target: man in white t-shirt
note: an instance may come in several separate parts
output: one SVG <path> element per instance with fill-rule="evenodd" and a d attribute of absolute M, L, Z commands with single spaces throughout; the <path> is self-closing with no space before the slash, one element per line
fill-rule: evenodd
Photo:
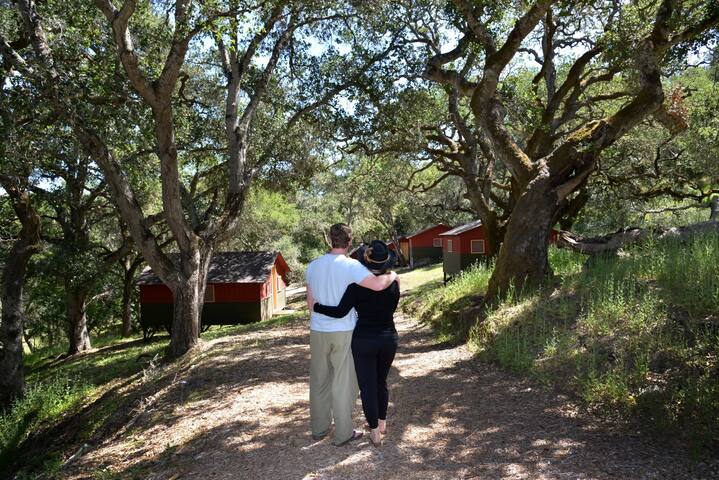
<path fill-rule="evenodd" d="M 378 291 L 385 290 L 397 277 L 396 272 L 376 276 L 359 262 L 346 256 L 347 250 L 351 246 L 352 234 L 350 227 L 345 224 L 335 224 L 330 228 L 329 235 L 332 247 L 330 252 L 312 261 L 306 271 L 308 308 L 311 313 L 310 332 L 311 359 L 310 366 L 310 409 L 312 437 L 317 440 L 326 437 L 334 417 L 335 422 L 334 443 L 339 446 L 361 437 L 363 432 L 353 430 L 352 413 L 358 393 L 357 381 L 351 349 L 352 333 L 358 318 L 354 309 L 345 317 L 333 318 L 311 311 L 315 301 L 325 305 L 338 305 L 348 285 L 356 283 L 366 288 Z"/>

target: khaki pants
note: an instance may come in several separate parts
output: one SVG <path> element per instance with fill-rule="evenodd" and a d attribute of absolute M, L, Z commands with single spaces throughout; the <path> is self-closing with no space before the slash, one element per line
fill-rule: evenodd
<path fill-rule="evenodd" d="M 335 424 L 334 441 L 337 444 L 349 439 L 353 433 L 352 413 L 359 391 L 351 349 L 352 331 L 340 332 L 328 332 L 310 331 L 311 358 L 310 363 L 310 410 L 312 435 L 321 435 L 330 428 L 333 416 Z"/>

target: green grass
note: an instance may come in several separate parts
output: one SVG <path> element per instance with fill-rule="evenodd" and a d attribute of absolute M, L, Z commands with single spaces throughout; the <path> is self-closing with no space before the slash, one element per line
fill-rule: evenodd
<path fill-rule="evenodd" d="M 27 457 L 24 443 L 34 436 L 50 431 L 62 422 L 70 420 L 92 404 L 90 409 L 85 411 L 76 431 L 70 432 L 73 439 L 81 443 L 88 439 L 105 425 L 126 399 L 115 393 L 119 387 L 140 385 L 149 360 L 155 357 L 161 358 L 169 342 L 168 335 L 158 335 L 147 343 L 139 337 L 124 339 L 108 335 L 92 339 L 95 350 L 73 358 L 54 360 L 64 350 L 60 348 L 40 350 L 26 357 L 27 393 L 11 410 L 0 416 L 0 471 L 7 471 L 15 464 L 18 454 L 23 453 Z M 269 321 L 246 325 L 214 327 L 201 335 L 203 339 L 209 341 L 219 338 L 280 326 L 307 316 L 305 311 L 275 316 Z M 42 450 L 37 451 L 23 466 L 25 471 L 40 471 L 51 474 L 60 468 L 61 453 Z"/>
<path fill-rule="evenodd" d="M 307 312 L 305 307 L 304 311 L 299 311 L 275 316 L 268 320 L 256 323 L 241 325 L 214 326 L 202 334 L 203 340 L 212 340 L 223 337 L 232 336 L 255 331 L 278 327 L 299 319 L 307 317 Z"/>
<path fill-rule="evenodd" d="M 66 378 L 57 377 L 39 384 L 31 385 L 23 399 L 17 402 L 10 412 L 0 417 L 0 470 L 7 470 L 7 467 L 18 453 L 18 449 L 23 441 L 32 430 L 59 418 L 66 412 L 77 408 L 91 392 L 92 388 L 88 383 L 81 381 L 72 381 Z M 47 462 L 48 458 L 43 458 L 42 462 Z"/>
<path fill-rule="evenodd" d="M 415 289 L 418 287 L 427 285 L 429 283 L 436 284 L 442 281 L 443 275 L 442 264 L 437 264 L 411 270 L 408 270 L 400 274 L 400 283 L 402 291 L 406 291 Z"/>
<path fill-rule="evenodd" d="M 560 288 L 529 292 L 522 296 L 512 295 L 490 310 L 472 315 L 469 336 L 470 344 L 481 357 L 512 371 L 529 375 L 574 394 L 590 408 L 600 413 L 634 420 L 663 433 L 681 433 L 697 452 L 719 446 L 719 237 L 703 236 L 684 244 L 673 241 L 651 242 L 630 249 L 613 258 L 598 258 L 586 263 L 587 257 L 564 250 L 550 249 L 550 262 L 561 283 Z M 467 329 L 467 310 L 485 290 L 490 270 L 479 266 L 447 285 L 407 305 L 420 319 L 433 323 L 441 337 L 463 334 Z"/>
<path fill-rule="evenodd" d="M 26 440 L 32 435 L 50 428 L 94 402 L 109 390 L 141 372 L 147 363 L 137 360 L 141 355 L 148 359 L 161 354 L 168 343 L 168 337 L 164 336 L 147 343 L 138 337 L 127 339 L 105 336 L 94 342 L 96 349 L 86 354 L 72 358 L 56 360 L 57 349 L 39 350 L 26 359 L 26 382 L 28 386 L 27 394 L 7 413 L 0 416 L 0 470 L 7 469 Z M 77 433 L 80 438 L 89 438 L 114 413 L 119 400 L 111 397 L 95 407 Z M 55 454 L 51 452 L 38 453 L 29 467 L 49 471 L 54 463 Z"/>
<path fill-rule="evenodd" d="M 479 264 L 463 272 L 443 287 L 441 275 L 437 280 L 427 282 L 411 291 L 408 297 L 402 304 L 402 308 L 405 313 L 412 315 L 424 322 L 432 324 L 438 332 L 442 341 L 460 341 L 466 336 L 467 328 L 458 328 L 457 319 L 461 312 L 477 302 L 477 294 L 485 291 L 491 272 L 490 268 L 485 265 Z M 405 289 L 404 277 L 401 288 Z"/>

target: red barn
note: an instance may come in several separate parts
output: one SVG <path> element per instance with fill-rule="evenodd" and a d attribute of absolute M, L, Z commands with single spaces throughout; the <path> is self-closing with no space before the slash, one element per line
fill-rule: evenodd
<path fill-rule="evenodd" d="M 488 245 L 481 220 L 476 220 L 440 234 L 442 239 L 443 255 L 443 269 L 445 282 L 449 276 L 450 277 L 459 273 L 473 264 L 481 260 L 485 260 L 489 245 Z M 550 242 L 555 244 L 558 232 L 553 229 L 550 234 Z"/>
<path fill-rule="evenodd" d="M 451 227 L 443 224 L 439 224 L 424 229 L 418 232 L 399 239 L 400 243 L 400 247 L 407 258 L 410 268 L 441 261 L 443 257 L 442 239 L 440 235 L 445 232 L 451 230 Z"/>
<path fill-rule="evenodd" d="M 487 245 L 481 220 L 476 220 L 447 231 L 441 234 L 443 251 L 443 269 L 445 282 L 449 276 L 450 277 L 457 274 L 466 268 L 480 260 L 486 258 Z"/>
<path fill-rule="evenodd" d="M 279 252 L 218 252 L 213 255 L 209 269 L 202 316 L 202 326 L 252 323 L 270 318 L 274 312 L 281 310 L 286 306 L 286 295 L 287 275 L 290 270 L 287 264 Z M 137 279 L 140 291 L 140 308 L 141 324 L 145 335 L 162 327 L 169 331 L 172 324 L 173 308 L 173 297 L 171 292 L 150 269 L 146 269 Z"/>

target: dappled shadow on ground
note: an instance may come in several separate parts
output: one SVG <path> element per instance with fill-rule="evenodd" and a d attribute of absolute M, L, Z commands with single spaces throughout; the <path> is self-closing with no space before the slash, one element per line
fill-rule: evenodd
<path fill-rule="evenodd" d="M 292 353 L 293 349 L 306 348 L 303 337 L 276 333 L 273 329 L 259 330 L 246 336 L 226 337 L 209 345 L 193 359 L 189 357 L 175 364 L 148 365 L 148 360 L 164 346 L 161 342 L 142 343 L 136 353 L 128 348 L 136 342 L 127 342 L 120 348 L 103 349 L 104 356 L 95 358 L 98 352 L 92 352 L 63 365 L 63 372 L 71 376 L 82 370 L 83 376 L 100 385 L 110 381 L 110 388 L 100 396 L 66 417 L 55 425 L 35 431 L 19 445 L 17 452 L 6 464 L 10 472 L 22 467 L 26 471 L 37 469 L 36 461 L 48 455 L 66 459 L 84 444 L 90 452 L 107 444 L 120 443 L 131 431 L 147 429 L 157 433 L 170 428 L 182 419 L 209 414 L 227 407 L 226 399 L 254 385 L 271 381 L 280 375 L 273 372 L 273 364 L 279 361 L 300 367 L 295 371 L 288 371 L 285 367 L 281 380 L 288 374 L 301 377 L 306 352 Z M 136 358 L 140 352 L 151 352 L 140 359 Z M 265 372 L 254 377 L 251 372 Z M 307 383 L 306 377 L 297 381 Z M 165 446 L 166 442 L 159 440 L 159 444 Z"/>
<path fill-rule="evenodd" d="M 287 330 L 277 333 L 276 329 L 254 332 L 245 336 L 227 337 L 214 342 L 191 361 L 157 373 L 145 386 L 139 385 L 133 389 L 130 400 L 124 402 L 127 407 L 117 414 L 123 416 L 125 428 L 107 430 L 91 439 L 92 446 L 107 444 L 98 449 L 99 455 L 94 458 L 90 455 L 67 470 L 68 476 L 79 475 L 82 479 L 107 465 L 127 464 L 127 474 L 145 470 L 145 466 L 165 461 L 171 451 L 198 431 L 207 432 L 225 430 L 227 422 L 238 425 L 246 423 L 233 417 L 232 404 L 247 390 L 263 390 L 270 384 L 277 384 L 280 390 L 293 387 L 304 388 L 308 381 L 306 361 L 308 354 L 307 339 L 302 327 L 296 335 Z M 179 435 L 170 432 L 186 425 L 185 432 Z M 113 450 L 113 445 L 124 445 L 120 451 Z M 82 463 L 86 461 L 93 466 L 86 469 Z M 202 422 L 209 417 L 214 423 Z M 127 438 L 133 438 L 132 442 L 125 444 Z M 137 478 L 146 478 L 144 474 Z"/>
<path fill-rule="evenodd" d="M 492 478 L 711 478 L 691 464 L 676 446 L 654 444 L 644 437 L 612 428 L 577 410 L 565 397 L 499 371 L 474 359 L 464 348 L 434 343 L 431 333 L 413 323 L 403 322 L 399 352 L 390 376 L 391 392 L 388 433 L 382 448 L 373 448 L 366 439 L 343 447 L 333 447 L 330 437 L 316 443 L 309 436 L 307 391 L 308 373 L 308 336 L 303 327 L 284 328 L 275 334 L 216 344 L 172 383 L 124 438 L 89 457 L 72 472 L 75 478 L 90 478 L 91 473 L 106 466 L 119 478 L 200 478 L 223 479 L 246 478 L 372 478 L 403 479 Z M 358 426 L 363 422 L 358 407 L 354 418 Z"/>
<path fill-rule="evenodd" d="M 56 375 L 59 371 L 70 377 L 81 377 L 87 379 L 96 385 L 104 384 L 114 379 L 128 376 L 141 370 L 146 362 L 156 354 L 160 354 L 169 337 L 165 336 L 158 336 L 148 340 L 139 339 L 123 342 L 88 352 L 79 354 L 33 368 L 28 373 L 35 376 L 39 380 Z"/>

